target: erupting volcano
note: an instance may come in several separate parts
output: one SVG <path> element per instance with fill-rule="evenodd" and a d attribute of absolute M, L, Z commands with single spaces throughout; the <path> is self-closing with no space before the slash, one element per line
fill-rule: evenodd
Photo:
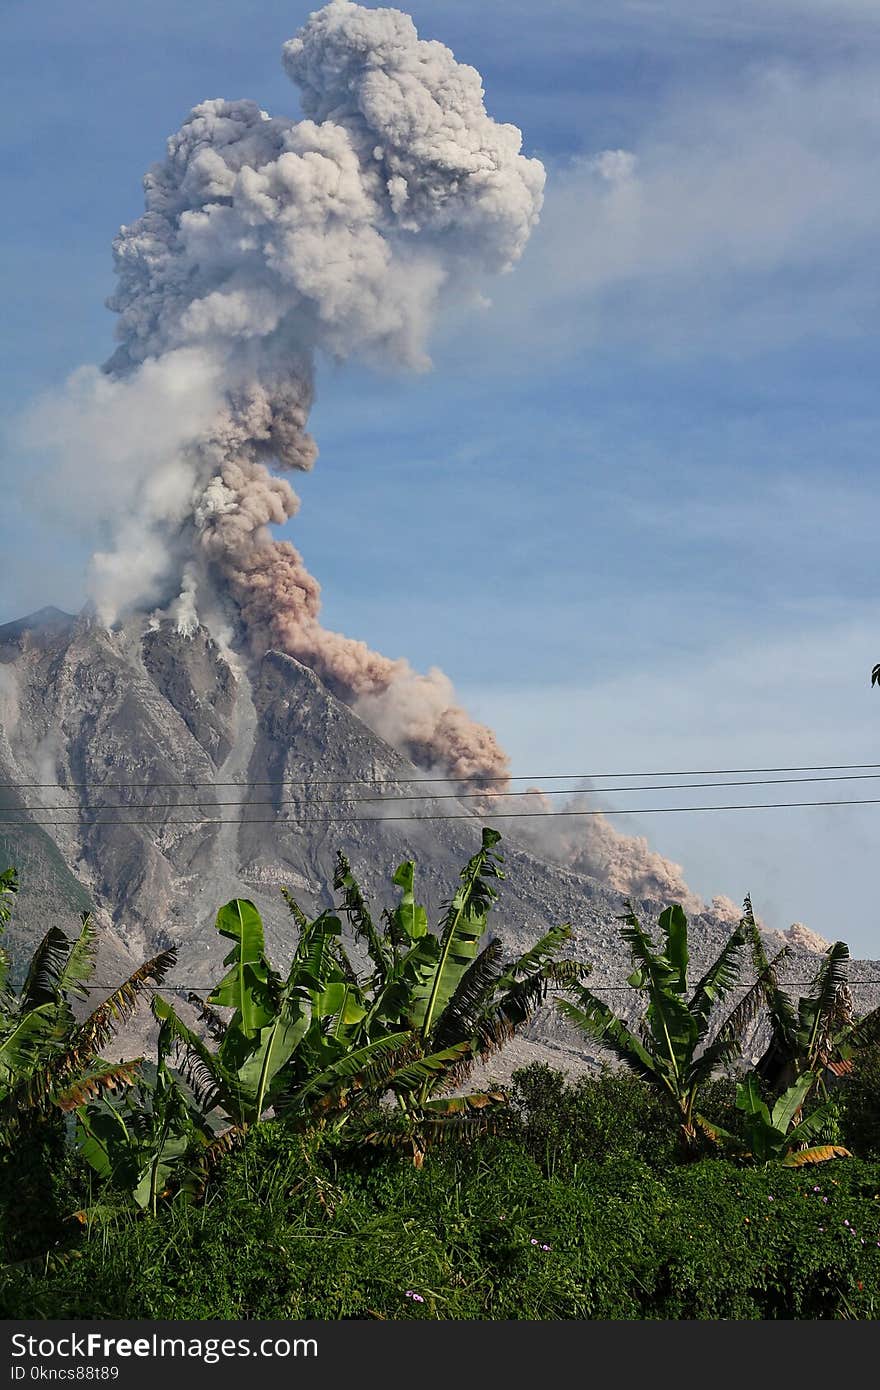
<path fill-rule="evenodd" d="M 427 371 L 430 328 L 444 307 L 478 300 L 485 277 L 513 270 L 540 218 L 545 177 L 542 163 L 523 154 L 521 131 L 488 115 L 480 76 L 439 42 L 420 39 L 411 18 L 397 11 L 332 0 L 283 46 L 283 65 L 298 90 L 303 119 L 269 114 L 253 101 L 213 99 L 195 107 L 144 180 L 146 210 L 114 239 L 118 347 L 104 367 L 77 371 L 61 397 L 41 403 L 39 437 L 68 482 L 96 475 L 103 543 L 90 562 L 90 591 L 98 628 L 147 645 L 137 658 L 138 676 L 156 682 L 156 629 L 185 641 L 210 640 L 217 659 L 226 661 L 248 709 L 267 653 L 282 653 L 311 669 L 327 689 L 414 766 L 481 791 L 497 813 L 507 805 L 509 763 L 493 732 L 460 708 L 450 679 L 438 668 L 419 674 L 404 657 L 388 657 L 320 622 L 320 587 L 294 545 L 271 532 L 296 516 L 300 501 L 285 475 L 313 468 L 318 451 L 307 427 L 321 361 L 354 359 L 401 370 Z M 541 814 L 517 822 L 521 842 L 618 893 L 701 906 L 675 865 L 595 814 L 563 822 Z M 50 780 L 69 788 L 87 773 L 94 786 L 120 779 L 111 763 L 77 766 L 64 742 L 75 722 L 62 697 L 53 717 L 68 726 L 19 743 L 9 720 L 3 733 L 13 780 L 27 782 L 32 747 L 58 749 Z M 115 747 L 125 767 L 144 763 L 139 750 Z M 16 655 L 15 701 L 31 678 Z M 65 650 L 82 671 L 81 635 Z M 221 777 L 223 760 L 210 750 L 213 777 Z M 159 683 L 164 698 L 177 700 L 177 685 Z M 535 795 L 531 810 L 550 810 L 549 802 Z M 157 775 L 155 758 L 141 780 Z"/>

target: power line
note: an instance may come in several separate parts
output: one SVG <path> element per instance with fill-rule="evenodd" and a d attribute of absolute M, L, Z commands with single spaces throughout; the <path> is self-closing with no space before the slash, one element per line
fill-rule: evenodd
<path fill-rule="evenodd" d="M 279 827 L 309 825 L 328 826 L 342 824 L 460 820 L 492 820 L 526 818 L 551 819 L 606 815 L 642 815 L 820 807 L 858 806 L 880 804 L 880 798 L 867 798 L 771 803 L 739 803 L 703 806 L 680 806 L 598 809 L 567 809 L 547 811 L 508 812 L 496 811 L 482 813 L 476 810 L 459 813 L 374 815 L 365 817 L 347 816 L 317 818 L 295 817 L 284 820 L 274 817 L 221 818 L 199 817 L 175 818 L 134 818 L 122 820 L 84 820 L 81 816 L 73 819 L 56 821 L 44 820 L 0 819 L 0 825 L 29 828 L 74 827 L 80 822 L 85 826 L 116 826 L 158 825 L 164 827 L 192 825 L 275 825 Z"/>
<path fill-rule="evenodd" d="M 880 780 L 880 772 L 843 775 L 756 779 L 736 781 L 646 784 L 622 787 L 592 787 L 586 790 L 590 795 L 607 794 L 615 795 L 645 791 L 728 788 L 864 780 Z M 488 794 L 484 790 L 475 792 L 394 794 L 374 797 L 332 798 L 313 798 L 310 804 L 334 806 L 415 801 L 467 800 L 483 798 Z M 49 806 L 21 807 L 29 813 L 40 813 L 56 811 L 87 813 L 104 811 L 149 809 L 156 810 L 200 807 L 206 802 L 204 797 L 193 801 L 126 803 L 85 805 L 77 807 Z M 301 798 L 276 798 L 222 801 L 213 802 L 210 809 L 238 806 L 283 806 L 295 804 Z M 544 791 L 540 789 L 497 793 L 506 799 L 538 796 L 556 796 L 577 794 L 583 790 L 575 787 Z"/>
<path fill-rule="evenodd" d="M 144 983 L 139 987 L 143 990 L 155 993 L 160 991 L 177 992 L 188 990 L 193 993 L 213 993 L 218 985 L 198 985 L 185 982 L 167 983 Z M 604 993 L 627 991 L 636 988 L 627 984 L 607 984 L 593 979 L 592 987 Z M 880 976 L 861 979 L 847 979 L 848 988 L 857 988 L 870 985 L 880 985 Z M 84 992 L 96 992 L 106 989 L 114 992 L 122 982 L 118 981 L 111 986 L 103 983 L 79 986 Z M 785 989 L 805 987 L 814 984 L 814 979 L 784 980 L 780 983 Z M 737 987 L 748 993 L 754 986 L 754 982 L 749 985 L 744 984 Z"/>
<path fill-rule="evenodd" d="M 727 776 L 776 773 L 851 771 L 865 768 L 880 769 L 880 763 L 861 762 L 856 764 L 816 765 L 777 767 L 725 768 L 621 772 L 599 772 L 520 775 L 510 776 L 500 773 L 473 774 L 466 776 L 444 776 L 421 778 L 393 777 L 350 779 L 278 779 L 223 781 L 193 779 L 171 782 L 123 782 L 71 781 L 61 788 L 57 782 L 0 782 L 0 789 L 42 789 L 63 790 L 76 787 L 87 787 L 133 789 L 212 787 L 297 786 L 349 786 L 422 785 L 452 783 L 544 782 L 565 780 L 572 781 L 629 779 L 635 777 Z"/>

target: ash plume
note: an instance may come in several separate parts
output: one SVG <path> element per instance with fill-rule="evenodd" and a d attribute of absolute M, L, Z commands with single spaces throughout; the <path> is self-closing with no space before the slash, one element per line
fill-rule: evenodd
<path fill-rule="evenodd" d="M 481 275 L 509 270 L 521 255 L 540 210 L 545 173 L 539 161 L 522 156 L 520 131 L 487 115 L 479 74 L 439 43 L 421 41 L 408 15 L 333 0 L 284 45 L 283 64 L 300 91 L 305 120 L 270 115 L 251 101 L 211 100 L 196 107 L 167 145 L 167 156 L 145 178 L 145 213 L 113 243 L 119 285 L 109 304 L 119 315 L 117 350 L 104 370 L 133 391 L 143 373 L 179 353 L 196 354 L 222 396 L 209 427 L 181 440 L 174 459 L 188 487 L 188 509 L 141 506 L 142 538 L 133 536 L 129 510 L 115 547 L 94 558 L 94 597 L 105 621 L 118 616 L 118 596 L 143 603 L 177 583 L 174 612 L 185 630 L 197 621 L 201 590 L 218 587 L 232 602 L 251 651 L 279 647 L 314 667 L 340 695 L 361 701 L 408 752 L 463 777 L 473 771 L 503 775 L 507 763 L 492 734 L 456 706 L 450 684 L 439 672 L 423 676 L 320 623 L 320 587 L 291 543 L 274 539 L 268 528 L 291 520 L 300 505 L 291 485 L 276 473 L 311 469 L 318 451 L 307 429 L 317 356 L 367 359 L 422 371 L 430 364 L 425 343 L 439 300 L 474 295 Z M 145 556 L 146 589 L 137 595 L 117 582 L 135 550 Z"/>
<path fill-rule="evenodd" d="M 438 42 L 423 42 L 405 13 L 331 0 L 283 48 L 284 67 L 299 90 L 304 120 L 269 114 L 251 100 L 207 100 L 194 108 L 144 179 L 145 212 L 114 239 L 118 347 L 103 369 L 78 372 L 64 400 L 43 409 L 34 434 L 63 453 L 70 480 L 92 478 L 95 508 L 110 540 L 91 560 L 91 592 L 99 617 L 109 625 L 132 610 L 159 606 L 186 634 L 206 620 L 255 656 L 277 648 L 309 665 L 377 731 L 423 767 L 503 793 L 509 762 L 491 730 L 472 720 L 456 701 L 451 681 L 437 668 L 424 674 L 320 623 L 320 586 L 296 548 L 270 531 L 295 517 L 300 502 L 285 474 L 310 471 L 319 452 L 307 426 L 319 360 L 350 358 L 417 371 L 428 369 L 427 337 L 441 302 L 478 300 L 482 277 L 511 270 L 521 256 L 541 210 L 545 174 L 540 161 L 523 156 L 521 131 L 487 115 L 480 75 Z M 687 891 L 677 867 L 593 816 L 573 834 L 548 834 L 548 852 L 626 892 L 682 897 Z"/>
<path fill-rule="evenodd" d="M 538 788 L 530 788 L 531 795 L 524 799 L 531 810 L 543 813 L 523 822 L 524 836 L 538 853 L 563 864 L 574 871 L 596 878 L 608 887 L 628 897 L 680 903 L 688 914 L 706 910 L 703 901 L 687 884 L 682 867 L 651 848 L 644 836 L 628 836 L 617 830 L 597 809 L 594 800 L 585 792 L 575 793 L 563 804 L 566 812 L 585 812 L 582 821 L 576 817 L 553 819 L 554 807 L 549 797 Z M 735 906 L 726 899 L 715 898 L 712 904 L 713 913 L 729 920 L 727 905 L 733 910 Z"/>

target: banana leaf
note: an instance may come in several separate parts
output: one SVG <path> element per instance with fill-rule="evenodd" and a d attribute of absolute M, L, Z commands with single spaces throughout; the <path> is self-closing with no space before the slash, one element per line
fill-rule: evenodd
<path fill-rule="evenodd" d="M 392 915 L 394 926 L 404 935 L 412 941 L 424 936 L 427 931 L 427 917 L 426 910 L 415 902 L 414 889 L 415 863 L 409 860 L 399 865 L 391 880 L 402 890 L 401 900 Z"/>
<path fill-rule="evenodd" d="M 783 1134 L 787 1133 L 801 1108 L 816 1079 L 812 1073 L 804 1072 L 776 1101 L 771 1112 L 770 1121 L 774 1129 Z"/>
<path fill-rule="evenodd" d="M 449 1077 L 454 1070 L 470 1052 L 470 1046 L 467 1041 L 463 1041 L 426 1056 L 419 1057 L 394 1070 L 388 1079 L 388 1087 L 400 1095 L 423 1088 L 427 1088 L 420 1099 L 423 1104 L 430 1089 Z"/>
<path fill-rule="evenodd" d="M 377 972 L 379 983 L 385 980 L 390 964 L 390 957 L 383 939 L 374 922 L 359 884 L 352 871 L 349 861 L 342 851 L 338 851 L 336 869 L 333 882 L 334 890 L 343 892 L 343 909 L 356 935 L 366 941 L 371 960 Z"/>
<path fill-rule="evenodd" d="M 841 1145 L 827 1144 L 790 1153 L 782 1160 L 783 1166 L 793 1168 L 827 1161 L 839 1157 L 852 1157 L 850 1151 Z"/>
<path fill-rule="evenodd" d="M 659 918 L 659 926 L 666 939 L 665 957 L 672 967 L 675 975 L 673 986 L 679 994 L 684 994 L 687 987 L 687 967 L 689 959 L 687 934 L 688 928 L 687 917 L 679 904 L 673 904 L 664 909 Z"/>
<path fill-rule="evenodd" d="M 557 1006 L 561 1013 L 589 1036 L 604 1042 L 617 1056 L 645 1079 L 666 1084 L 660 1066 L 625 1023 L 615 1015 L 612 1009 L 584 986 L 579 986 L 574 990 L 576 1003 L 566 1000 L 559 1000 Z"/>
<path fill-rule="evenodd" d="M 269 968 L 266 961 L 262 921 L 256 907 L 250 900 L 234 899 L 221 908 L 215 923 L 218 932 L 236 944 L 223 962 L 231 968 L 209 997 L 208 1003 L 232 1008 L 236 1011 L 237 1025 L 246 1037 L 251 1037 L 272 1020 L 274 1012 L 269 981 Z"/>
<path fill-rule="evenodd" d="M 435 1021 L 451 998 L 462 976 L 478 954 L 479 942 L 485 931 L 488 913 L 498 894 L 489 880 L 503 877 L 498 865 L 500 857 L 494 853 L 494 847 L 500 839 L 499 833 L 489 828 L 483 828 L 481 849 L 473 856 L 461 874 L 461 884 L 448 907 L 441 925 L 439 958 L 429 986 L 425 992 L 414 991 L 412 1018 L 424 1038 L 430 1037 Z"/>
<path fill-rule="evenodd" d="M 376 1100 L 388 1086 L 389 1064 L 394 1055 L 413 1047 L 414 1040 L 412 1032 L 408 1030 L 386 1035 L 359 1048 L 346 1052 L 327 1068 L 314 1075 L 289 1098 L 290 1108 L 301 1110 L 305 1102 L 335 1093 L 353 1086 L 362 1089 L 379 1086 Z"/>

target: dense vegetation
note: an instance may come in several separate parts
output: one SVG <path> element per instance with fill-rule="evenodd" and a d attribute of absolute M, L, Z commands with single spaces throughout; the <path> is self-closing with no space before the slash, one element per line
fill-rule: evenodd
<path fill-rule="evenodd" d="M 168 1202 L 150 1219 L 114 1203 L 75 1232 L 68 1213 L 89 1202 L 89 1174 L 71 1161 L 9 1177 L 2 1198 L 4 1229 L 17 1231 L 15 1256 L 35 1258 L 0 1274 L 0 1306 L 6 1317 L 305 1318 L 871 1318 L 880 1315 L 880 1163 L 849 1159 L 815 1169 L 740 1167 L 718 1158 L 681 1162 L 663 1112 L 641 1084 L 614 1075 L 565 1088 L 557 1074 L 530 1070 L 518 1078 L 524 1104 L 510 1121 L 512 1133 L 441 1146 L 420 1169 L 396 1155 L 335 1140 L 316 1145 L 277 1122 L 264 1124 L 214 1170 L 201 1203 Z M 19 1229 L 21 1205 L 35 1218 L 25 1243 Z"/>
<path fill-rule="evenodd" d="M 499 942 L 481 946 L 501 869 L 494 832 L 485 832 L 434 934 L 415 898 L 413 864 L 397 870 L 398 906 L 375 921 L 344 858 L 337 865 L 341 910 L 311 920 L 289 899 L 297 942 L 286 974 L 270 964 L 254 905 L 237 901 L 220 910 L 217 928 L 231 943 L 225 975 L 189 1025 L 157 990 L 174 959 L 151 961 L 81 1022 L 71 1006 L 91 974 L 92 940 L 87 919 L 74 939 L 48 933 L 16 991 L 4 979 L 0 1010 L 0 1238 L 0 1313 L 6 1317 L 307 1318 L 872 1318 L 880 1308 L 880 1011 L 858 1020 L 849 1005 L 842 942 L 821 958 L 808 995 L 789 999 L 765 950 L 747 899 L 743 920 L 706 973 L 688 984 L 687 920 L 677 906 L 661 914 L 659 945 L 628 910 L 621 932 L 633 958 L 632 988 L 642 1003 L 641 1021 L 630 1025 L 585 987 L 587 968 L 558 958 L 568 929 L 555 928 L 521 956 L 506 962 Z M 629 1064 L 572 1082 L 540 1065 L 517 1072 L 512 1088 L 461 1089 L 468 1074 L 526 1021 L 549 992 L 572 1019 Z M 158 1026 L 158 1062 L 109 1065 L 99 1056 L 116 1019 L 126 1016 L 148 989 Z M 771 1040 L 754 1074 L 733 1076 L 744 1031 L 763 1010 Z M 9 915 L 17 883 L 11 873 L 0 880 L 0 916 Z M 353 928 L 353 947 L 342 941 L 343 916 Z"/>

